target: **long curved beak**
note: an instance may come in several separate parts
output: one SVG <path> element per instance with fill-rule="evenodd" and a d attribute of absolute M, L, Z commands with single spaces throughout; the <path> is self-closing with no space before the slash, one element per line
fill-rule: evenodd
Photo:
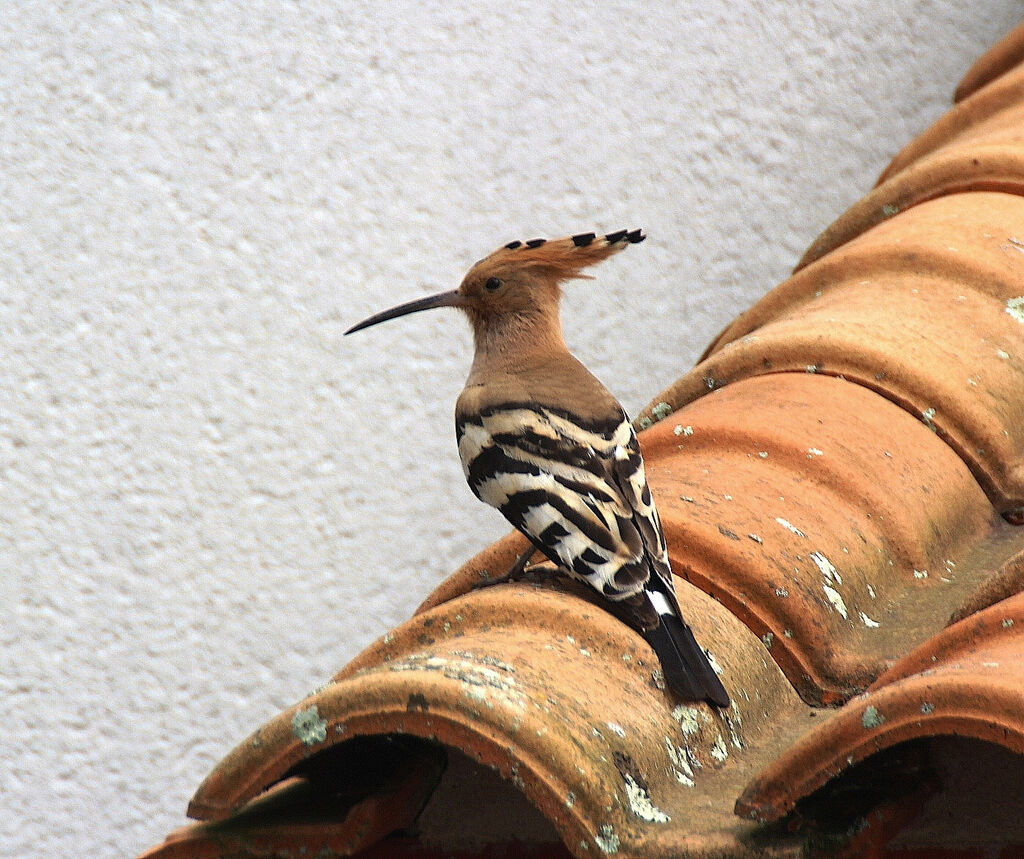
<path fill-rule="evenodd" d="M 355 325 L 346 331 L 346 335 L 401 316 L 425 310 L 441 307 L 460 307 L 465 306 L 465 297 L 456 290 L 452 290 L 408 302 L 380 312 L 371 316 Z"/>

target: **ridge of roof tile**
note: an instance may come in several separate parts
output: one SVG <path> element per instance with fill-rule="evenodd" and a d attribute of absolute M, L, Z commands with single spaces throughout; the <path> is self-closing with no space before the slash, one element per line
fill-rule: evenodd
<path fill-rule="evenodd" d="M 401 734 L 424 738 L 461 751 L 512 781 L 555 827 L 574 855 L 595 855 L 613 838 L 623 855 L 674 856 L 679 839 L 702 830 L 737 849 L 749 826 L 733 817 L 729 795 L 741 786 L 736 777 L 752 765 L 729 765 L 732 759 L 767 762 L 813 721 L 812 710 L 801 703 L 777 667 L 763 655 L 762 644 L 724 608 L 683 582 L 679 588 L 681 604 L 722 671 L 735 700 L 728 710 L 674 702 L 658 684 L 657 661 L 641 637 L 613 617 L 576 596 L 545 587 L 517 584 L 474 591 L 423 611 L 375 643 L 328 685 L 279 715 L 233 751 L 200 787 L 190 806 L 190 815 L 207 821 L 227 818 L 279 781 L 301 773 L 310 757 L 357 737 Z"/>
<path fill-rule="evenodd" d="M 994 605 L 949 627 L 908 654 L 875 682 L 867 693 L 850 701 L 831 718 L 808 733 L 749 783 L 736 802 L 737 815 L 765 822 L 780 819 L 802 799 L 856 763 L 884 749 L 918 738 L 942 735 L 974 738 L 998 745 L 1018 754 L 1024 754 L 1024 663 L 1019 656 L 1024 649 L 1024 593 Z"/>
<path fill-rule="evenodd" d="M 1024 197 L 994 192 L 970 192 L 930 200 L 876 226 L 790 277 L 727 327 L 696 367 L 655 399 L 675 409 L 692 402 L 716 388 L 756 375 L 800 371 L 839 376 L 876 392 L 920 419 L 961 457 L 999 512 L 1012 516 L 1024 509 L 1024 374 L 1024 309 L 1018 316 L 1018 305 L 1024 306 L 1024 239 L 1016 239 L 1016 224 L 1024 235 Z"/>
<path fill-rule="evenodd" d="M 1024 23 L 1021 23 L 985 52 L 971 67 L 965 74 L 956 89 L 954 96 L 955 103 L 963 101 L 998 78 L 1024 62 Z"/>

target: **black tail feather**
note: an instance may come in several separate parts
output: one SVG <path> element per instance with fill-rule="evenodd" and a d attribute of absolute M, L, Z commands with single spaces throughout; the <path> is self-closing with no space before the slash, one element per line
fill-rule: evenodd
<path fill-rule="evenodd" d="M 702 649 L 697 642 L 689 626 L 673 614 L 661 614 L 658 626 L 643 633 L 659 658 L 667 685 L 672 692 L 687 700 L 705 700 L 719 707 L 728 707 L 730 703 L 729 696 Z"/>

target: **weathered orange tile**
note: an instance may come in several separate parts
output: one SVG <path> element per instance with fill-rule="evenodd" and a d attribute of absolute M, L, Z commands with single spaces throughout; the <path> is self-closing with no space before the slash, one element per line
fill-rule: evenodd
<path fill-rule="evenodd" d="M 658 401 L 671 411 L 697 399 L 708 391 L 755 375 L 799 370 L 842 377 L 881 394 L 924 422 L 965 462 L 996 508 L 1012 519 L 1024 506 L 1024 371 L 1024 239 L 1024 198 L 1000 193 L 968 193 L 940 198 L 917 206 L 881 224 L 792 276 L 732 323 L 709 350 L 706 358 L 665 392 L 644 413 L 651 417 Z"/>
<path fill-rule="evenodd" d="M 1013 114 L 1013 124 L 992 132 L 984 141 L 961 141 L 938 150 L 911 164 L 874 189 L 851 207 L 816 238 L 794 269 L 799 270 L 893 216 L 921 203 L 944 195 L 974 191 L 994 191 L 1024 196 L 1024 103 Z"/>
<path fill-rule="evenodd" d="M 188 826 L 173 832 L 164 843 L 141 855 L 139 859 L 213 859 L 244 856 L 354 855 L 378 843 L 391 832 L 411 825 L 429 797 L 441 774 L 437 764 L 409 754 L 395 775 L 394 783 L 378 785 L 377 790 L 359 801 L 349 801 L 337 795 L 335 786 L 328 781 L 287 776 L 231 818 Z"/>
<path fill-rule="evenodd" d="M 964 76 L 955 91 L 954 101 L 961 102 L 997 78 L 1024 62 L 1024 22 L 1012 30 L 1007 35 L 988 50 L 976 61 Z"/>
<path fill-rule="evenodd" d="M 835 704 L 863 690 L 894 660 L 944 625 L 951 613 L 979 584 L 967 571 L 957 569 L 974 545 L 988 537 L 995 526 L 991 507 L 962 461 L 923 423 L 866 388 L 824 374 L 776 373 L 740 381 L 699 399 L 640 435 L 650 482 L 658 503 L 674 570 L 720 601 L 764 641 L 775 659 L 807 702 Z M 470 562 L 426 602 L 430 606 L 479 580 L 481 570 L 504 570 L 521 548 L 512 537 Z"/>
<path fill-rule="evenodd" d="M 796 267 L 797 271 L 881 222 L 922 202 L 949 194 L 973 191 L 996 191 L 1020 195 L 1024 192 L 1024 68 L 1019 68 L 1010 77 L 947 113 L 897 155 L 883 173 L 874 189 L 851 207 L 816 238 Z M 1016 50 L 1024 29 L 1018 28 L 1006 44 Z"/>
<path fill-rule="evenodd" d="M 970 141 L 981 142 L 991 130 L 1001 130 L 1013 124 L 1015 116 L 1024 97 L 1024 67 L 1016 66 L 967 98 L 957 103 L 924 132 L 913 140 L 898 153 L 878 178 L 879 185 L 894 175 L 929 154 L 955 141 L 962 142 Z"/>
<path fill-rule="evenodd" d="M 355 737 L 399 733 L 438 741 L 492 767 L 514 783 L 551 822 L 575 855 L 596 855 L 614 844 L 623 855 L 672 856 L 682 839 L 699 832 L 719 843 L 737 845 L 747 826 L 731 817 L 731 800 L 748 765 L 729 765 L 733 759 L 768 761 L 775 753 L 775 743 L 804 729 L 810 714 L 758 642 L 726 609 L 683 582 L 679 597 L 700 639 L 714 655 L 735 703 L 722 713 L 704 705 L 678 705 L 659 687 L 656 657 L 635 632 L 578 597 L 540 586 L 506 585 L 475 591 L 421 613 L 370 647 L 332 683 L 273 720 L 230 754 L 201 786 L 189 808 L 192 816 L 221 818 L 240 808 L 312 756 Z"/>
<path fill-rule="evenodd" d="M 922 644 L 876 681 L 868 693 L 849 702 L 832 717 L 798 741 L 750 783 L 737 800 L 736 814 L 763 821 L 779 819 L 799 801 L 857 762 L 888 747 L 920 737 L 942 735 L 977 738 L 1024 755 L 1024 609 L 1024 595 L 1018 595 L 955 624 Z"/>

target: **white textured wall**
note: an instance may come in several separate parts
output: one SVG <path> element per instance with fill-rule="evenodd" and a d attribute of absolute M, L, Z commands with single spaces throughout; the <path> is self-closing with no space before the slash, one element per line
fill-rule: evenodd
<path fill-rule="evenodd" d="M 457 283 L 469 263 L 512 238 L 643 226 L 651 239 L 596 271 L 599 281 L 569 286 L 565 318 L 569 342 L 633 411 L 685 369 L 729 318 L 781 279 L 819 230 L 865 191 L 891 155 L 946 108 L 953 86 L 976 55 L 1016 23 L 1020 0 L 930 0 L 875 2 L 649 2 L 576 8 L 562 1 L 252 2 L 12 2 L 0 21 L 0 855 L 133 855 L 181 823 L 189 794 L 214 763 L 251 730 L 333 673 L 368 642 L 404 619 L 444 575 L 506 528 L 464 488 L 450 413 L 468 365 L 469 333 L 453 312 L 437 312 L 343 339 L 342 330 L 371 311 Z"/>

